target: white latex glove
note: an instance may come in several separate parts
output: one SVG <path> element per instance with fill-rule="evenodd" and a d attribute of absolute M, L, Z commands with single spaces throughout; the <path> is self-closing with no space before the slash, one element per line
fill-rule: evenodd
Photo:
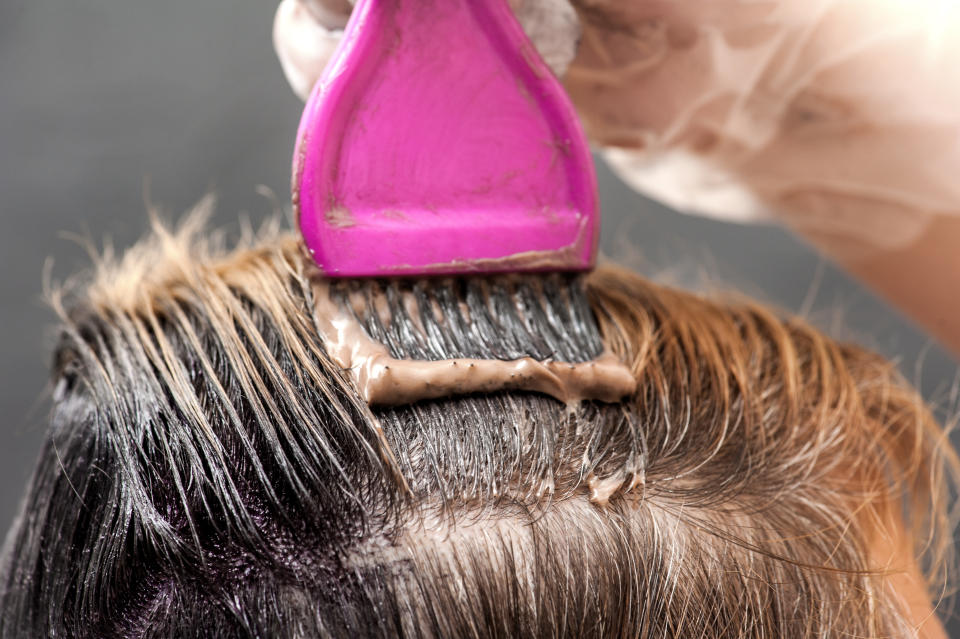
<path fill-rule="evenodd" d="M 274 25 L 274 44 L 284 72 L 297 95 L 306 99 L 338 44 L 352 7 L 352 0 L 282 0 L 276 13 Z M 510 0 L 519 21 L 545 61 L 558 76 L 562 76 L 575 55 L 579 32 L 577 15 L 567 0 Z"/>
<path fill-rule="evenodd" d="M 715 0 L 708 1 L 583 0 L 584 40 L 566 82 L 593 139 L 613 148 L 606 158 L 632 186 L 680 210 L 736 220 L 777 219 L 796 229 L 833 237 L 847 252 L 900 249 L 917 240 L 935 217 L 960 215 L 960 4 L 954 0 Z"/>

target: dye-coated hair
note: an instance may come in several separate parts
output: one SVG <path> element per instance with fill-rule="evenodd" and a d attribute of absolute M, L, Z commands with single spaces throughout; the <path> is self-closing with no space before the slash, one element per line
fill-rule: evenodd
<path fill-rule="evenodd" d="M 173 233 L 162 228 L 121 258 L 99 261 L 90 282 L 74 294 L 53 296 L 62 320 L 62 339 L 55 356 L 51 426 L 21 513 L 4 552 L 0 600 L 0 637 L 65 637 L 900 637 L 912 632 L 904 604 L 889 586 L 887 573 L 911 567 L 882 565 L 871 551 L 878 538 L 905 539 L 933 585 L 941 584 L 950 543 L 945 501 L 954 458 L 936 421 L 890 363 L 855 346 L 835 343 L 808 325 L 748 302 L 714 301 L 661 287 L 627 272 L 604 267 L 584 279 L 566 276 L 352 283 L 335 288 L 371 334 L 398 355 L 426 358 L 535 356 L 583 362 L 608 347 L 628 364 L 638 380 L 638 393 L 618 405 L 587 402 L 573 408 L 534 393 L 506 392 L 371 409 L 359 397 L 348 374 L 330 361 L 317 331 L 312 268 L 295 238 L 271 231 L 228 252 L 215 241 L 198 239 L 196 220 Z M 416 295 L 419 317 L 412 317 L 402 295 Z"/>

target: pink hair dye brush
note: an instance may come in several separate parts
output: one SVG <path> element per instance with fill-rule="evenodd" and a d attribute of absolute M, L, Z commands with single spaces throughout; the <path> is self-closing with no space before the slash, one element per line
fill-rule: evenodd
<path fill-rule="evenodd" d="M 341 44 L 308 101 L 300 124 L 294 163 L 293 202 L 306 245 L 325 275 L 357 277 L 517 271 L 586 270 L 594 265 L 599 223 L 596 177 L 589 149 L 575 111 L 560 84 L 528 39 L 505 0 L 360 0 L 356 5 Z"/>

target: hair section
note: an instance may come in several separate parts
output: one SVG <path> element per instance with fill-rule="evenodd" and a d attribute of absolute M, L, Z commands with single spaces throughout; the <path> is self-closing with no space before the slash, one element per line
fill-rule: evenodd
<path fill-rule="evenodd" d="M 202 239 L 197 217 L 173 232 L 158 224 L 152 236 L 120 258 L 105 258 L 77 293 L 54 295 L 63 334 L 55 359 L 50 430 L 18 522 L 5 548 L 0 599 L 0 635 L 7 637 L 648 637 L 897 637 L 912 630 L 889 576 L 923 567 L 932 587 L 942 586 L 951 542 L 946 503 L 955 461 L 943 431 L 891 363 L 753 303 L 711 300 L 660 287 L 629 273 L 605 267 L 583 279 L 562 276 L 342 284 L 340 299 L 395 356 L 439 359 L 453 357 L 590 359 L 607 348 L 623 360 L 637 378 L 637 394 L 620 403 L 583 402 L 572 407 L 535 393 L 501 392 L 372 409 L 361 400 L 349 376 L 330 359 L 318 334 L 313 270 L 295 238 L 270 230 L 228 251 L 217 237 Z M 905 565 L 894 565 L 876 547 L 910 543 Z"/>

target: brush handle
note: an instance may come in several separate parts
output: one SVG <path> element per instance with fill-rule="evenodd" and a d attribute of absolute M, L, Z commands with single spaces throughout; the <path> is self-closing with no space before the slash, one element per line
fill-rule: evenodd
<path fill-rule="evenodd" d="M 589 148 L 574 109 L 562 87 L 531 44 L 505 0 L 359 0 L 338 49 L 307 103 L 299 130 L 294 163 L 294 205 L 305 242 L 320 267 L 329 276 L 376 276 L 484 272 L 589 269 L 594 263 L 599 221 L 596 179 Z"/>

